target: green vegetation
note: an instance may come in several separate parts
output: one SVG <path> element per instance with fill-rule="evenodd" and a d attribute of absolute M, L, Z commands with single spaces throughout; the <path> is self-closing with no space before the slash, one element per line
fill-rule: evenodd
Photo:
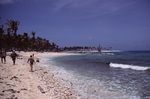
<path fill-rule="evenodd" d="M 4 30 L 4 25 L 0 25 L 0 49 L 3 48 L 7 50 L 8 51 L 14 50 L 23 51 L 59 51 L 59 48 L 58 47 L 54 42 L 50 43 L 49 40 L 44 39 L 40 37 L 35 38 L 35 36 L 36 32 L 32 31 L 32 33 L 31 31 L 32 37 L 30 37 L 29 38 L 28 33 L 23 33 L 23 35 L 19 34 L 17 34 L 17 32 L 20 22 L 18 21 L 10 20 L 6 20 L 7 22 L 3 23 L 9 27 L 5 29 Z"/>
<path fill-rule="evenodd" d="M 17 34 L 17 31 L 19 27 L 20 22 L 18 21 L 10 20 L 6 20 L 6 23 L 5 21 L 4 25 L 0 25 L 0 49 L 4 48 L 5 50 L 9 51 L 13 50 L 24 51 L 84 51 L 97 50 L 97 48 L 96 47 L 92 47 L 84 46 L 86 47 L 79 46 L 67 47 L 61 48 L 53 42 L 50 43 L 49 40 L 44 39 L 40 37 L 35 38 L 36 32 L 32 31 L 32 33 L 31 31 L 32 37 L 29 37 L 28 33 L 23 33 L 23 35 L 19 34 Z M 103 48 L 103 49 L 108 50 L 113 48 L 111 47 L 107 48 Z M 8 28 L 4 29 L 4 26 L 5 24 Z M 102 50 L 102 47 L 101 48 Z"/>

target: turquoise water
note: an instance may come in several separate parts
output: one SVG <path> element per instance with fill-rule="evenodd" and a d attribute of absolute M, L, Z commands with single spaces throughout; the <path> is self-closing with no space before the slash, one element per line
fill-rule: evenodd
<path fill-rule="evenodd" d="M 148 51 L 133 51 L 131 52 L 120 52 L 94 53 L 79 53 L 75 55 L 71 55 L 52 57 L 46 57 L 47 61 L 47 65 L 56 76 L 58 76 L 64 79 L 63 83 L 70 87 L 72 87 L 75 91 L 75 92 L 91 99 L 95 98 L 98 99 L 139 99 L 150 98 L 150 52 Z M 49 62 L 53 65 L 48 65 L 48 61 Z"/>

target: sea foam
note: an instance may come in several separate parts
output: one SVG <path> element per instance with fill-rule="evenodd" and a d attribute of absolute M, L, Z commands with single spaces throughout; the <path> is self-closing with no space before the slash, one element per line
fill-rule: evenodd
<path fill-rule="evenodd" d="M 110 67 L 119 68 L 127 69 L 140 70 L 146 70 L 150 69 L 150 67 L 145 67 L 132 65 L 122 64 L 114 63 L 110 63 L 109 65 Z"/>
<path fill-rule="evenodd" d="M 126 89 L 122 90 L 122 87 L 115 83 L 113 80 L 111 81 L 95 79 L 96 78 L 87 77 L 83 75 L 80 74 L 74 70 L 68 70 L 64 68 L 63 68 L 62 64 L 57 64 L 57 65 L 54 63 L 58 61 L 53 60 L 52 61 L 53 57 L 44 57 L 42 58 L 41 59 L 41 63 L 40 61 L 41 66 L 49 67 L 47 68 L 49 72 L 53 73 L 55 77 L 59 78 L 60 82 L 67 87 L 73 89 L 74 91 L 72 92 L 76 95 L 80 94 L 81 95 L 88 98 L 89 99 L 101 99 L 106 98 L 111 99 L 109 98 L 118 99 L 140 99 L 138 95 L 134 94 L 131 95 L 125 92 Z M 115 63 L 111 63 L 110 65 L 115 65 L 116 67 Z M 101 76 L 103 75 L 99 75 Z M 103 77 L 99 77 L 101 78 Z M 110 86 L 107 86 L 108 85 Z M 121 90 L 118 90 L 119 89 Z"/>

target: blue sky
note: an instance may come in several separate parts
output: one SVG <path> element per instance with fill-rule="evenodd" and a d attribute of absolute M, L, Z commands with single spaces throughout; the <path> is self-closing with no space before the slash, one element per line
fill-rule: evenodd
<path fill-rule="evenodd" d="M 17 32 L 18 34 L 22 34 L 25 32 L 30 34 L 31 36 L 30 32 L 35 31 L 37 36 L 47 39 L 51 42 L 54 42 L 61 47 L 68 46 L 93 46 L 97 47 L 99 43 L 103 47 L 113 47 L 113 49 L 126 50 L 150 50 L 150 0 L 0 0 L 0 15 L 1 19 L 0 21 L 0 25 L 5 23 L 7 18 L 8 19 L 21 21 L 20 22 L 19 28 Z"/>

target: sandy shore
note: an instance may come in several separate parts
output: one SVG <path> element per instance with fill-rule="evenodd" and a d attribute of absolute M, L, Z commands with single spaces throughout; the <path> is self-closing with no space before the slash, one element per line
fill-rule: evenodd
<path fill-rule="evenodd" d="M 13 65 L 13 63 L 10 57 L 8 55 L 6 58 L 6 64 L 4 64 L 0 62 L 0 99 L 80 99 L 81 97 L 81 95 L 77 95 L 73 94 L 73 90 L 70 88 L 60 83 L 60 79 L 61 81 L 62 79 L 55 77 L 55 75 L 51 73 L 47 72 L 45 68 L 39 66 L 34 66 L 34 72 L 29 72 L 30 68 L 28 63 L 27 62 L 28 57 L 34 53 L 35 55 L 35 57 L 43 56 L 56 55 L 65 55 L 70 53 L 46 53 L 28 52 L 19 52 L 21 53 L 16 53 L 20 55 L 19 56 L 16 60 L 16 65 Z M 38 63 L 36 63 L 36 65 L 40 64 Z M 86 98 L 81 98 L 84 99 Z M 8 52 L 7 54 L 9 54 Z M 40 89 L 41 88 L 43 89 Z"/>

